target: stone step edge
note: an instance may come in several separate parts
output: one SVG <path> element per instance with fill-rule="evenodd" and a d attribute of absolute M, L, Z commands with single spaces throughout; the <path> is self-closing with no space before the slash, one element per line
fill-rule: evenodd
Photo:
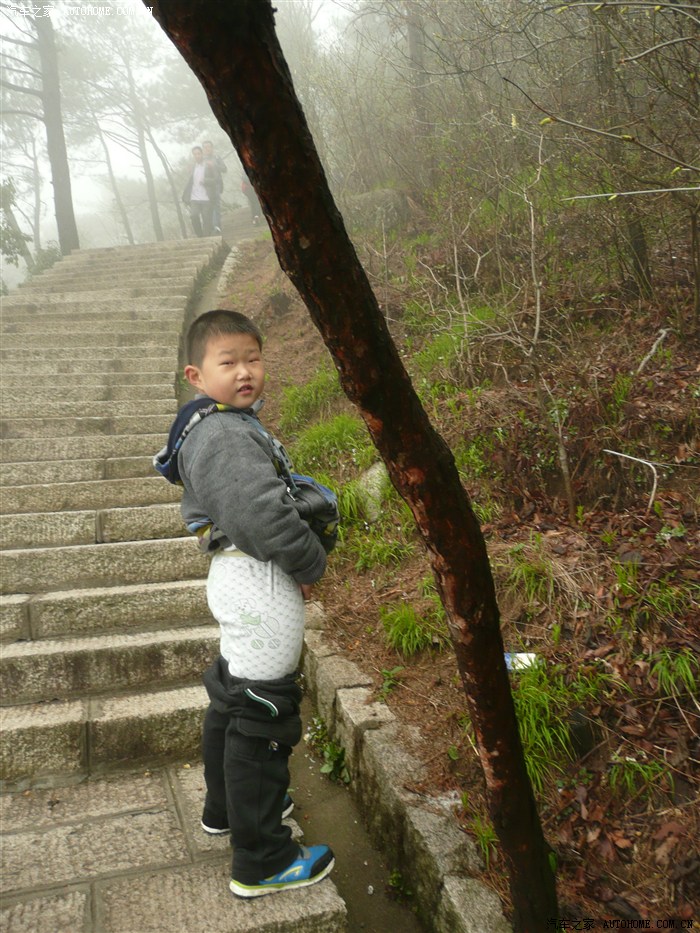
<path fill-rule="evenodd" d="M 170 628 L 185 627 L 196 619 L 202 619 L 205 624 L 211 621 L 206 601 L 206 577 L 151 583 L 139 583 L 57 590 L 35 593 L 8 594 L 0 596 L 3 619 L 2 636 L 3 646 L 18 640 L 38 642 L 43 639 L 59 640 L 65 637 L 89 636 L 95 634 L 123 634 L 155 631 L 166 626 Z M 115 615 L 113 607 L 115 602 L 126 616 L 126 622 Z M 61 622 L 66 615 L 70 621 L 69 636 L 65 636 L 66 628 Z M 102 623 L 105 605 L 110 608 L 109 621 Z M 165 611 L 167 622 L 162 618 Z M 137 615 L 139 620 L 131 622 Z"/>
<path fill-rule="evenodd" d="M 404 749 L 411 747 L 411 729 L 400 724 L 385 704 L 373 699 L 372 678 L 337 652 L 323 634 L 323 608 L 314 603 L 307 615 L 303 669 L 314 703 L 331 737 L 345 749 L 345 761 L 351 776 L 350 789 L 358 800 L 370 834 L 378 848 L 389 857 L 402 852 L 401 874 L 413 893 L 418 916 L 435 933 L 499 933 L 513 933 L 497 894 L 478 878 L 484 866 L 475 842 L 460 830 L 453 815 L 448 812 L 448 802 L 431 799 L 405 789 L 407 775 L 418 781 L 423 768 L 420 761 Z"/>
<path fill-rule="evenodd" d="M 218 654 L 219 633 L 217 624 L 211 619 L 185 626 L 153 629 L 137 633 L 100 633 L 92 636 L 55 638 L 4 645 L 0 659 L 1 709 L 15 709 L 57 700 L 65 701 L 112 700 L 148 690 L 152 687 L 152 664 L 157 663 L 159 672 L 157 684 L 160 689 L 175 689 L 201 683 L 201 674 Z"/>
<path fill-rule="evenodd" d="M 162 690 L 131 692 L 118 696 L 78 699 L 0 708 L 0 748 L 2 755 L 0 778 L 0 792 L 13 792 L 63 781 L 137 767 L 190 759 L 199 752 L 203 714 L 208 703 L 204 685 L 172 687 Z"/>
<path fill-rule="evenodd" d="M 9 550 L 100 544 L 182 537 L 183 527 L 179 504 L 175 502 L 147 505 L 132 505 L 53 511 L 25 512 L 14 512 L 0 511 L 5 526 L 0 534 L 0 551 Z"/>

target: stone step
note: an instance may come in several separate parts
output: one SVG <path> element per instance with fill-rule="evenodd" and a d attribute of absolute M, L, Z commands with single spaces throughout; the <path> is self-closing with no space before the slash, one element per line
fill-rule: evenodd
<path fill-rule="evenodd" d="M 36 414 L 41 413 L 43 419 L 63 419 L 75 414 L 79 411 L 90 417 L 114 417 L 135 416 L 145 408 L 144 393 L 134 394 L 133 402 L 125 399 L 99 400 L 83 389 L 82 401 L 66 401 L 63 393 L 58 394 L 48 386 L 35 392 L 31 403 L 25 393 L 21 402 L 7 397 L 3 391 L 0 403 L 0 416 L 10 420 L 23 418 L 36 420 Z M 149 391 L 147 407 L 149 415 L 175 415 L 178 405 L 170 385 L 170 397 L 162 398 L 151 397 Z"/>
<path fill-rule="evenodd" d="M 120 348 L 130 348 L 177 347 L 180 332 L 179 328 L 158 326 L 136 333 L 105 330 L 93 333 L 85 332 L 75 326 L 72 332 L 56 330 L 51 332 L 51 353 L 54 354 L 58 348 L 68 348 L 73 352 L 78 348 L 89 348 L 88 356 L 92 357 L 103 349 Z M 47 333 L 22 334 L 4 333 L 2 337 L 2 344 L 6 359 L 10 351 L 23 352 L 39 347 L 46 359 Z"/>
<path fill-rule="evenodd" d="M 231 855 L 227 839 L 208 836 L 200 828 L 203 793 L 202 766 L 178 763 L 164 769 L 97 777 L 68 786 L 9 794 L 0 801 L 0 816 L 5 834 L 3 857 L 3 902 L 0 927 L 7 933 L 207 933 L 347 933 L 346 908 L 333 883 L 333 874 L 319 883 L 288 894 L 245 901 L 231 896 L 228 890 Z M 290 820 L 293 838 L 303 842 L 302 829 Z"/>
<path fill-rule="evenodd" d="M 79 777 L 121 767 L 188 759 L 199 755 L 203 714 L 207 704 L 204 686 L 189 686 L 165 690 L 128 694 L 117 697 L 102 697 L 13 706 L 0 709 L 0 781 L 2 785 L 23 783 L 27 785 L 47 782 L 51 778 Z"/>
<path fill-rule="evenodd" d="M 144 263 L 137 266 L 102 264 L 93 269 L 88 266 L 57 266 L 34 278 L 22 283 L 19 287 L 20 291 L 40 290 L 49 292 L 54 291 L 77 291 L 87 284 L 93 289 L 96 285 L 101 288 L 120 288 L 137 287 L 152 282 L 191 283 L 195 281 L 200 271 L 206 266 L 206 262 L 194 262 L 189 259 L 183 259 L 181 263 L 170 261 L 166 267 L 157 262 Z"/>
<path fill-rule="evenodd" d="M 157 684 L 159 689 L 199 683 L 202 673 L 218 655 L 219 627 L 212 621 L 211 625 L 148 632 L 22 642 L 4 646 L 0 662 L 0 697 L 4 705 L 17 705 L 75 698 L 81 696 L 107 695 L 147 689 Z"/>
<path fill-rule="evenodd" d="M 85 282 L 84 287 L 78 284 L 55 293 L 62 295 L 65 300 L 71 300 L 76 297 L 93 298 L 120 298 L 124 301 L 134 298 L 147 298 L 153 296 L 168 296 L 173 299 L 178 298 L 183 302 L 187 300 L 191 289 L 189 284 L 173 284 L 163 283 L 155 285 L 147 281 L 143 284 L 135 285 L 128 284 L 123 287 L 104 288 L 96 287 L 97 283 L 93 278 Z M 44 287 L 36 283 L 22 287 L 22 295 L 31 296 L 44 292 Z"/>
<path fill-rule="evenodd" d="M 6 549 L 49 547 L 84 544 L 94 544 L 181 537 L 185 530 L 178 503 L 174 502 L 166 504 L 73 511 L 4 514 L 0 531 L 0 547 Z"/>
<path fill-rule="evenodd" d="M 0 470 L 0 486 L 26 486 L 28 479 L 32 479 L 34 485 L 73 483 L 98 480 L 143 477 L 152 478 L 154 474 L 151 457 L 138 457 L 110 458 L 99 459 L 4 463 Z"/>
<path fill-rule="evenodd" d="M 108 334 L 122 336 L 152 335 L 156 333 L 169 334 L 175 340 L 182 329 L 181 315 L 173 314 L 169 317 L 165 316 L 159 319 L 131 319 L 97 316 L 89 318 L 82 317 L 79 322 L 69 316 L 60 320 L 47 320 L 48 316 L 22 321 L 7 322 L 3 319 L 2 332 L 4 339 L 24 337 L 33 340 L 41 335 L 46 342 L 46 330 L 47 322 L 51 327 L 51 336 L 62 334 L 100 336 Z M 34 345 L 28 342 L 27 346 Z"/>
<path fill-rule="evenodd" d="M 2 385 L 0 393 L 5 409 L 15 405 L 14 411 L 37 411 L 37 405 L 29 406 L 29 398 L 51 398 L 56 405 L 70 406 L 80 402 L 87 406 L 100 402 L 139 401 L 143 408 L 145 398 L 149 398 L 149 407 L 175 401 L 174 379 L 166 374 L 159 374 L 165 381 L 134 384 L 122 374 L 116 374 L 123 382 L 114 382 L 115 375 L 103 376 L 89 374 L 81 376 L 79 386 L 72 375 L 66 374 L 62 376 L 50 376 L 30 378 L 22 381 L 13 380 L 12 385 Z M 47 402 L 42 401 L 40 410 L 45 411 Z"/>
<path fill-rule="evenodd" d="M 18 360 L 4 362 L 1 371 L 3 391 L 36 383 L 43 385 L 55 379 L 57 387 L 79 386 L 75 375 L 79 373 L 79 384 L 89 388 L 94 385 L 122 385 L 147 386 L 158 383 L 167 382 L 174 387 L 176 368 L 163 369 L 164 364 L 159 357 L 143 356 L 141 360 L 141 370 L 136 368 L 139 359 L 129 357 L 128 359 L 119 358 L 100 360 L 82 360 L 74 364 L 67 360 L 54 363 L 33 363 L 31 377 L 27 377 L 27 367 Z"/>
<path fill-rule="evenodd" d="M 119 416 L 90 417 L 8 418 L 0 418 L 0 434 L 4 439 L 21 438 L 49 438 L 70 436 L 105 435 L 124 434 L 128 435 L 161 433 L 168 434 L 173 418 L 169 415 Z"/>
<path fill-rule="evenodd" d="M 21 350 L 21 358 L 26 370 L 29 365 L 40 374 L 51 375 L 52 368 L 57 372 L 99 372 L 104 370 L 111 371 L 139 371 L 139 366 L 145 366 L 147 371 L 175 371 L 178 366 L 178 347 L 174 344 L 160 346 L 155 345 L 147 347 L 147 352 L 140 352 L 138 348 L 102 345 L 97 351 L 91 346 L 51 348 L 51 360 L 47 359 L 47 352 L 37 349 Z M 7 363 L 14 367 L 8 371 L 8 375 L 18 371 L 19 353 L 15 350 L 7 350 L 3 348 L 0 352 L 4 372 Z"/>
<path fill-rule="evenodd" d="M 73 306 L 62 305 L 56 308 L 52 305 L 46 310 L 36 305 L 15 307 L 14 304 L 8 309 L 4 299 L 1 328 L 21 332 L 18 328 L 36 329 L 42 327 L 90 327 L 103 325 L 108 328 L 121 326 L 125 331 L 134 323 L 154 326 L 160 322 L 179 320 L 182 315 L 182 309 L 175 307 L 152 307 L 149 302 L 135 309 L 134 303 L 123 304 L 117 303 L 99 311 L 90 303 L 77 303 Z"/>
<path fill-rule="evenodd" d="M 0 592 L 7 594 L 32 593 L 82 588 L 164 582 L 202 577 L 208 573 L 208 560 L 199 550 L 197 541 L 192 537 L 163 540 L 31 549 L 14 549 L 0 552 L 1 575 Z"/>
<path fill-rule="evenodd" d="M 173 581 L 68 590 L 34 594 L 16 594 L 0 596 L 3 642 L 32 639 L 90 636 L 102 634 L 148 631 L 164 628 L 185 627 L 211 623 L 211 618 L 206 601 L 206 579 L 187 579 Z"/>
<path fill-rule="evenodd" d="M 182 305 L 168 296 L 151 296 L 147 298 L 133 298 L 126 299 L 119 293 L 107 295 L 101 292 L 86 297 L 84 292 L 71 297 L 61 294 L 38 295 L 27 293 L 15 293 L 3 298 L 3 320 L 26 320 L 34 316 L 55 319 L 73 317 L 80 318 L 97 314 L 107 316 L 117 313 L 124 315 L 134 314 L 147 316 L 153 315 L 157 320 L 166 315 L 182 314 Z"/>
<path fill-rule="evenodd" d="M 67 259 L 61 260 L 48 269 L 33 277 L 31 281 L 50 283 L 57 277 L 69 275 L 92 275 L 95 279 L 107 275 L 120 275 L 125 281 L 134 276 L 142 275 L 146 272 L 152 272 L 159 277 L 183 270 L 192 277 L 204 265 L 208 265 L 210 257 L 206 255 L 199 256 L 183 254 L 179 258 L 174 256 L 167 259 L 142 257 L 135 263 L 127 258 L 120 260 L 116 257 L 104 257 L 97 259 L 71 262 Z"/>
<path fill-rule="evenodd" d="M 214 256 L 223 250 L 227 252 L 229 248 L 220 237 L 210 237 L 137 244 L 126 246 L 99 247 L 80 250 L 63 257 L 60 261 L 64 263 L 87 263 L 109 259 L 129 264 L 135 261 L 142 261 L 150 256 L 154 261 L 183 256 L 188 254 L 198 256 Z"/>
<path fill-rule="evenodd" d="M 112 458 L 121 459 L 127 450 L 132 457 L 153 456 L 165 443 L 165 434 L 143 435 L 132 436 L 123 435 L 106 436 L 62 437 L 52 438 L 50 444 L 40 439 L 16 439 L 0 440 L 0 463 L 10 462 L 72 460 Z"/>
<path fill-rule="evenodd" d="M 185 253 L 179 256 L 175 255 L 166 258 L 142 256 L 136 264 L 127 258 L 120 260 L 116 257 L 103 257 L 98 260 L 75 262 L 64 260 L 37 276 L 32 280 L 50 282 L 55 276 L 76 275 L 92 275 L 96 280 L 104 275 L 110 276 L 119 275 L 126 281 L 132 276 L 152 271 L 161 277 L 187 270 L 191 278 L 195 278 L 199 270 L 208 266 L 211 261 L 211 255 L 189 255 Z"/>
<path fill-rule="evenodd" d="M 132 293 L 136 290 L 149 289 L 141 294 L 147 295 L 154 294 L 157 287 L 164 294 L 168 295 L 184 293 L 188 294 L 191 290 L 195 274 L 172 273 L 164 277 L 145 269 L 138 275 L 123 276 L 116 272 L 110 275 L 88 273 L 84 274 L 73 273 L 55 277 L 44 282 L 38 280 L 20 286 L 22 294 L 31 295 L 50 293 L 57 294 L 73 294 L 98 291 L 111 292 L 115 290 Z"/>
<path fill-rule="evenodd" d="M 156 474 L 153 469 L 152 476 L 55 484 L 40 484 L 2 487 L 1 510 L 4 515 L 32 512 L 58 512 L 62 510 L 93 510 L 180 502 L 182 490 Z"/>

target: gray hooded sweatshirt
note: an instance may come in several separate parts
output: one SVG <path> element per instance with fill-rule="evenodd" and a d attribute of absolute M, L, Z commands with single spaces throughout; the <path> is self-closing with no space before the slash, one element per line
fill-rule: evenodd
<path fill-rule="evenodd" d="M 253 425 L 230 413 L 208 415 L 186 438 L 179 453 L 179 469 L 184 485 L 181 512 L 186 524 L 208 517 L 241 552 L 261 562 L 273 561 L 298 583 L 312 584 L 321 578 L 326 566 L 326 554 L 317 537 L 300 517 L 288 493 L 285 481 L 276 474 L 270 442 Z"/>

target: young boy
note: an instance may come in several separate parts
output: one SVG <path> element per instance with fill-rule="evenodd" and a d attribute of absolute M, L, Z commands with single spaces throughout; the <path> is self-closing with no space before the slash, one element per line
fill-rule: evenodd
<path fill-rule="evenodd" d="M 230 831 L 233 850 L 231 892 L 249 898 L 318 882 L 330 872 L 335 860 L 328 846 L 299 847 L 291 838 L 291 830 L 281 820 L 290 811 L 288 757 L 302 735 L 296 672 L 302 649 L 304 622 L 303 602 L 325 570 L 326 552 L 316 536 L 299 516 L 280 473 L 280 447 L 256 420 L 265 380 L 261 334 L 254 323 L 238 312 L 214 309 L 197 318 L 188 331 L 186 378 L 202 394 L 183 407 L 170 433 L 168 445 L 156 458 L 157 469 L 185 486 L 181 508 L 183 518 L 214 550 L 207 582 L 207 602 L 221 629 L 220 657 L 203 676 L 210 700 L 203 731 L 203 756 L 207 792 L 201 826 L 213 835 Z"/>

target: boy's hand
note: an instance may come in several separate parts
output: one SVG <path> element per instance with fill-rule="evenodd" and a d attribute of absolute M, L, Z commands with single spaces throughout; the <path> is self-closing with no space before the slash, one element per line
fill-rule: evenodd
<path fill-rule="evenodd" d="M 301 583 L 300 587 L 304 601 L 308 601 L 311 597 L 313 584 L 305 584 Z"/>

